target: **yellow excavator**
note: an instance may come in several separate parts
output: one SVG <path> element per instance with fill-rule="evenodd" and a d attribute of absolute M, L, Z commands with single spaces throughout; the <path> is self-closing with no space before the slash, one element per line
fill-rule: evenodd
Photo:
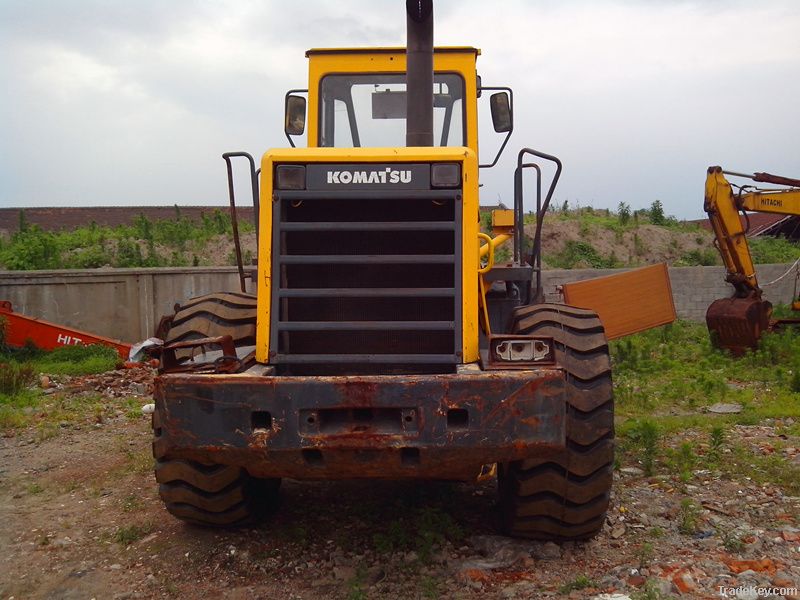
<path fill-rule="evenodd" d="M 748 349 L 756 348 L 763 332 L 784 324 L 800 324 L 800 319 L 772 320 L 772 303 L 762 297 L 746 236 L 749 223 L 746 211 L 800 216 L 800 180 L 763 173 L 745 174 L 727 171 L 718 166 L 708 167 L 705 189 L 704 209 L 708 216 L 715 235 L 715 244 L 721 255 L 727 271 L 726 281 L 732 284 L 735 290 L 732 297 L 717 300 L 710 305 L 706 315 L 707 325 L 716 346 L 727 349 L 738 356 Z M 726 179 L 726 175 L 749 179 L 755 182 L 784 187 L 761 189 L 752 185 L 734 186 Z M 800 298 L 795 297 L 792 310 L 800 311 Z M 739 214 L 744 214 L 744 225 Z"/>

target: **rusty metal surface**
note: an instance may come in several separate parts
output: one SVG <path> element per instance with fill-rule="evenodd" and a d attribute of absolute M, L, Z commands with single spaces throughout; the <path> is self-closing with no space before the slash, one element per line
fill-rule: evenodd
<path fill-rule="evenodd" d="M 786 329 L 792 327 L 796 327 L 800 328 L 800 318 L 787 318 L 785 319 L 781 319 L 770 321 L 770 325 L 769 327 L 770 331 L 782 331 Z"/>
<path fill-rule="evenodd" d="M 753 181 L 760 182 L 771 183 L 780 185 L 793 186 L 800 186 L 800 180 L 781 176 L 774 175 L 762 172 L 760 173 L 755 173 L 752 177 Z"/>
<path fill-rule="evenodd" d="M 203 373 L 234 373 L 243 369 L 243 360 L 237 356 L 237 351 L 232 336 L 228 335 L 223 336 L 211 337 L 182 341 L 166 345 L 160 348 L 161 372 L 176 373 L 186 372 Z M 202 358 L 212 357 L 204 360 L 195 361 L 193 356 L 188 362 L 177 355 L 179 350 L 200 350 Z M 214 353 L 206 353 L 206 346 L 219 347 L 222 351 Z"/>
<path fill-rule="evenodd" d="M 768 301 L 762 300 L 759 293 L 752 293 L 745 297 L 735 297 L 716 300 L 709 306 L 706 316 L 707 327 L 712 336 L 712 341 L 716 346 L 730 350 L 735 355 L 741 355 L 747 350 L 756 348 L 763 332 L 769 328 L 772 305 Z"/>
<path fill-rule="evenodd" d="M 167 374 L 156 378 L 157 427 L 154 448 L 157 456 L 240 465 L 256 476 L 307 479 L 346 478 L 406 478 L 475 479 L 484 464 L 528 457 L 538 449 L 563 447 L 565 440 L 565 379 L 561 369 L 470 374 L 399 376 L 256 377 L 244 374 L 228 375 Z"/>

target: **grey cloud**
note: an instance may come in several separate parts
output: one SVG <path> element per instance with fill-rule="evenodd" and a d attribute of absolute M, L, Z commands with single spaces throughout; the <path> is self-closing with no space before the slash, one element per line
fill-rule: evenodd
<path fill-rule="evenodd" d="M 0 111 L 0 205 L 91 204 L 220 203 L 225 201 L 225 183 L 220 152 L 240 148 L 259 156 L 268 147 L 286 145 L 281 129 L 283 94 L 289 87 L 306 87 L 307 64 L 302 51 L 313 46 L 402 45 L 405 34 L 403 6 L 398 0 L 307 1 L 110 1 L 0 0 L 0 74 L 7 90 Z M 515 148 L 531 146 L 560 155 L 566 167 L 557 198 L 614 208 L 620 200 L 639 207 L 661 198 L 669 213 L 700 217 L 703 172 L 710 162 L 800 176 L 800 157 L 793 147 L 800 130 L 795 108 L 800 91 L 794 76 L 800 64 L 795 33 L 800 25 L 800 8 L 791 0 L 766 3 L 636 0 L 595 2 L 436 0 L 437 43 L 482 46 L 479 68 L 487 83 L 511 85 L 515 90 L 517 127 L 506 155 L 495 170 L 481 172 L 486 201 L 510 197 Z M 482 152 L 489 154 L 498 141 L 489 127 L 483 127 Z"/>

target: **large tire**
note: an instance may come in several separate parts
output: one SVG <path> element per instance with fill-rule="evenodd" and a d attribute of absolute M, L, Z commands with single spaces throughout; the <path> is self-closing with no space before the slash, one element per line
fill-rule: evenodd
<path fill-rule="evenodd" d="M 216 527 L 228 527 L 245 525 L 254 522 L 275 503 L 280 480 L 264 480 L 253 478 L 243 468 L 227 465 L 208 465 L 186 460 L 156 460 L 155 477 L 159 485 L 159 495 L 169 513 L 182 520 L 193 524 Z"/>
<path fill-rule="evenodd" d="M 566 446 L 562 450 L 541 452 L 524 460 L 500 465 L 498 481 L 501 529 L 509 535 L 537 539 L 578 540 L 591 538 L 602 528 L 609 502 L 613 476 L 614 445 L 613 397 L 609 351 L 602 323 L 593 311 L 555 304 L 541 304 L 517 308 L 513 320 L 512 333 L 553 337 L 555 342 L 557 362 L 566 372 Z"/>
<path fill-rule="evenodd" d="M 215 293 L 194 298 L 177 307 L 164 342 L 169 343 L 225 335 L 231 335 L 236 346 L 254 345 L 256 333 L 256 296 L 240 293 Z"/>
<path fill-rule="evenodd" d="M 165 455 L 163 448 L 160 412 L 157 408 L 153 415 L 155 474 L 160 496 L 168 512 L 183 521 L 204 526 L 223 527 L 239 526 L 253 522 L 276 503 L 280 479 L 260 479 L 250 476 L 246 470 L 236 465 L 207 464 L 191 460 L 173 459 Z M 237 293 L 215 293 L 192 299 L 177 308 L 166 336 L 165 343 L 226 335 L 231 335 L 237 347 L 255 344 L 256 325 L 256 296 Z"/>

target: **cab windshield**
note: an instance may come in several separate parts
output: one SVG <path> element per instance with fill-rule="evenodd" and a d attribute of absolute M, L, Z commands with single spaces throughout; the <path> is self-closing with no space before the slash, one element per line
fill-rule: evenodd
<path fill-rule="evenodd" d="M 406 77 L 404 73 L 394 74 L 377 74 L 338 74 L 325 76 L 320 83 L 320 110 L 319 147 L 401 147 L 406 145 Z M 466 144 L 464 132 L 464 82 L 460 75 L 449 73 L 434 73 L 434 146 L 462 146 Z"/>

